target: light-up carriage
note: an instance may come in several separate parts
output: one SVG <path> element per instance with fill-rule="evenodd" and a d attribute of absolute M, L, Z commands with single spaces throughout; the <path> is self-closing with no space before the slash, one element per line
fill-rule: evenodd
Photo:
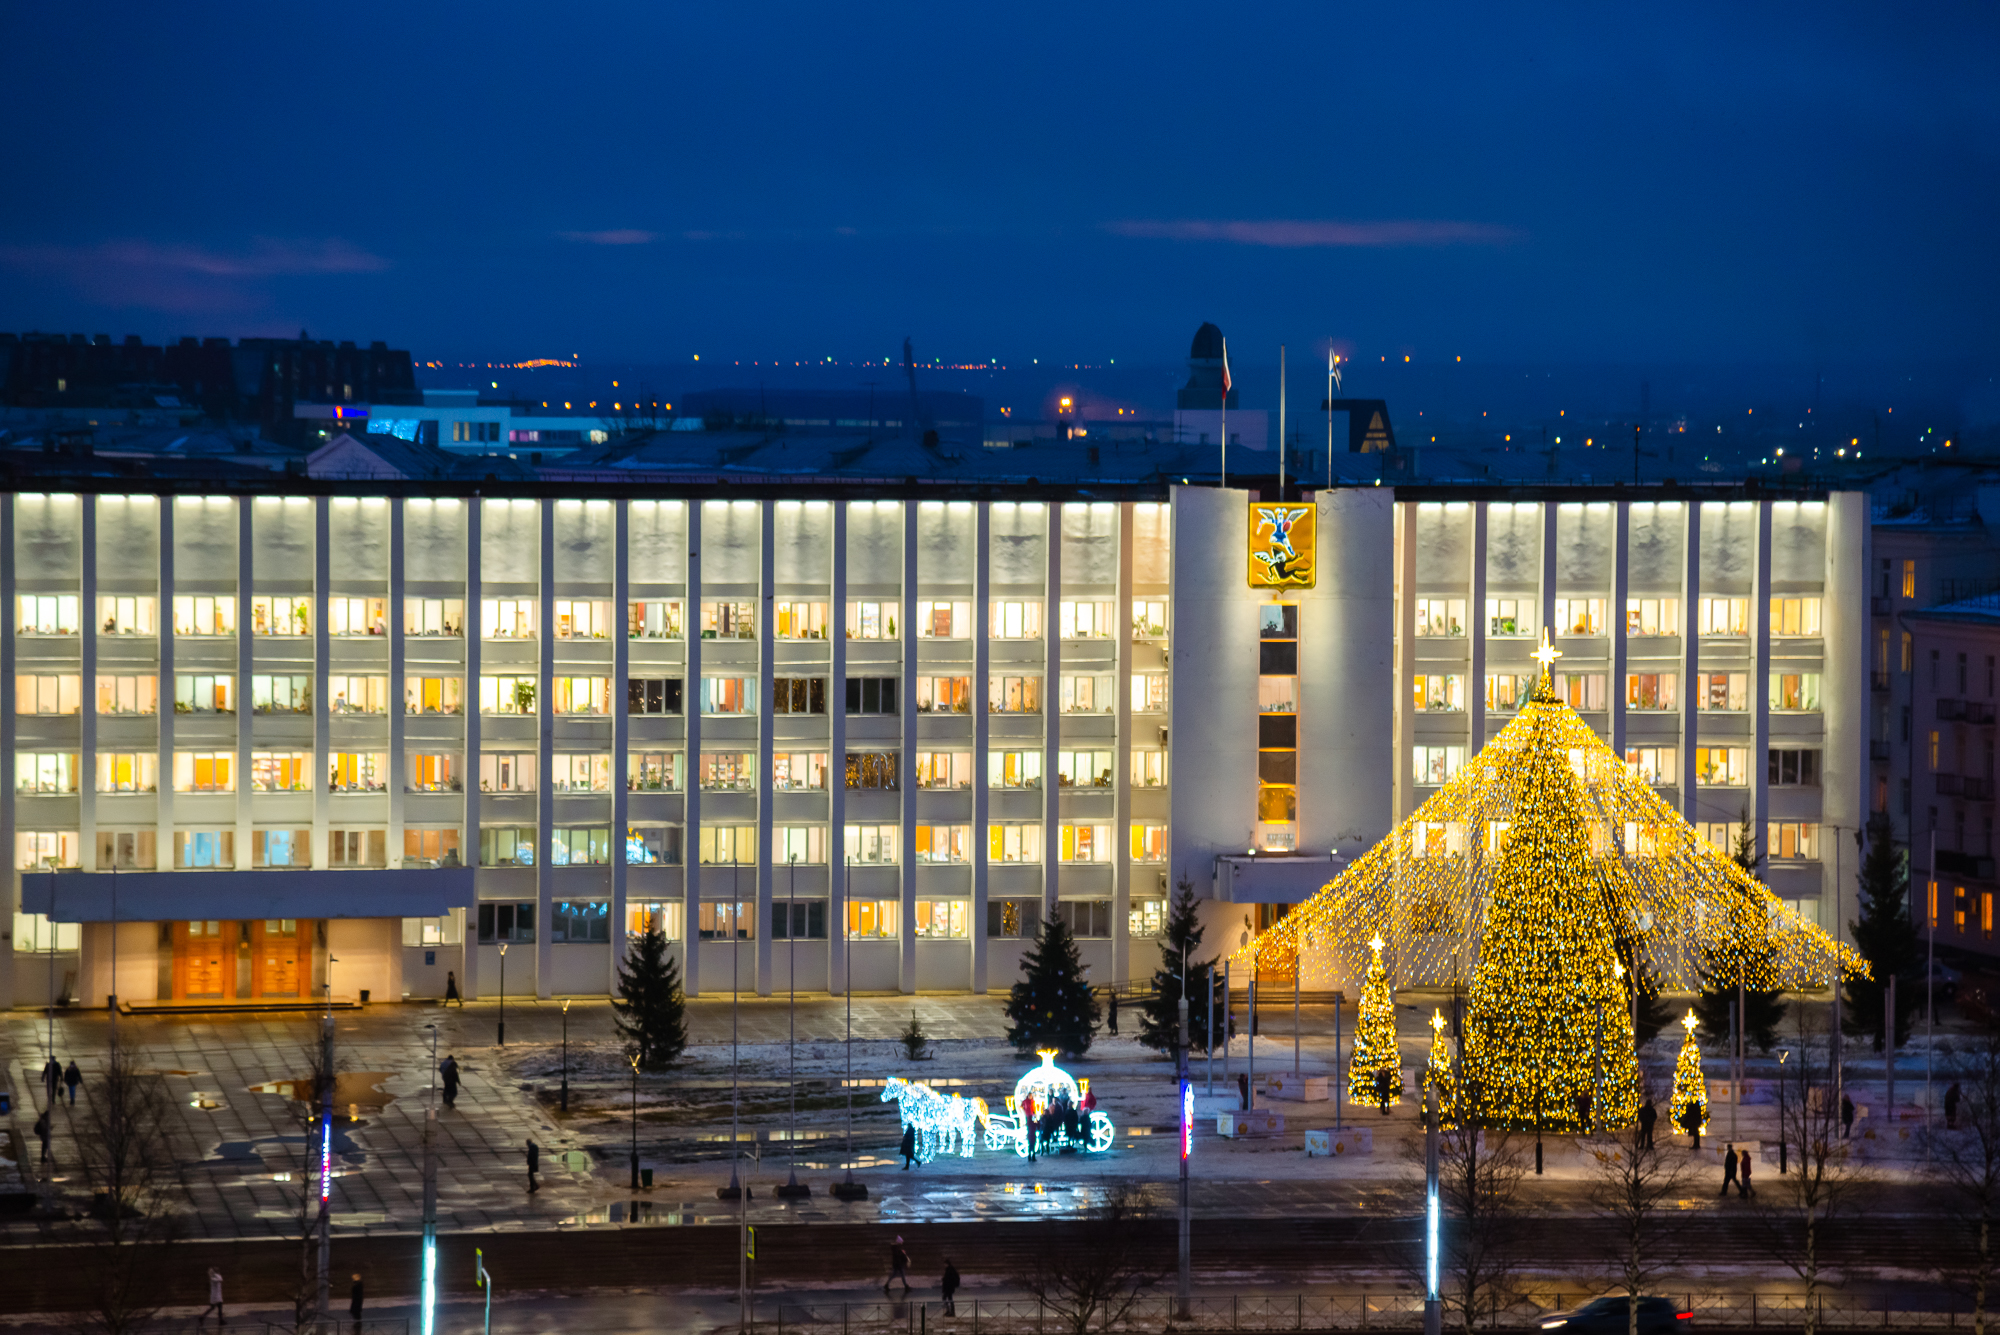
<path fill-rule="evenodd" d="M 974 1099 L 974 1107 L 985 1127 L 987 1146 L 991 1149 L 1009 1148 L 1025 1159 L 1032 1151 L 1044 1154 L 1071 1148 L 1100 1153 L 1111 1146 L 1116 1128 L 1104 1112 L 1083 1109 L 1084 1092 L 1068 1073 L 1053 1065 L 1056 1050 L 1039 1050 L 1042 1064 L 1019 1079 L 1003 1113 L 991 1113 L 983 1099 Z M 1048 1130 L 1039 1126 L 1040 1119 L 1052 1108 L 1062 1114 Z M 1030 1112 L 1038 1124 L 1029 1125 Z M 1069 1133 L 1074 1126 L 1076 1138 Z"/>

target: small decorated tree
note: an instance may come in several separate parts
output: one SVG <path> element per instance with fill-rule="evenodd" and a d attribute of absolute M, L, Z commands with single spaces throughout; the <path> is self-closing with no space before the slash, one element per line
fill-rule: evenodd
<path fill-rule="evenodd" d="M 1162 962 L 1153 975 L 1153 993 L 1142 1003 L 1140 1044 L 1169 1055 L 1178 1039 L 1178 1004 L 1181 998 L 1184 972 L 1189 1003 L 1189 1037 L 1192 1050 L 1209 1050 L 1208 1021 L 1212 1002 L 1202 994 L 1205 984 L 1212 996 L 1219 988 L 1212 960 L 1197 960 L 1203 939 L 1191 880 L 1184 875 L 1178 884 L 1160 948 Z"/>
<path fill-rule="evenodd" d="M 679 1060 L 688 1042 L 685 998 L 676 962 L 668 955 L 665 937 L 655 922 L 632 944 L 618 978 L 617 995 L 613 1001 L 616 1028 L 638 1058 L 641 1069 L 660 1070 Z"/>
<path fill-rule="evenodd" d="M 1708 1118 L 1708 1104 L 1701 1052 L 1695 1036 L 1700 1020 L 1691 1008 L 1680 1022 L 1685 1030 L 1685 1038 L 1677 1061 L 1670 1107 L 1671 1120 L 1675 1130 L 1697 1136 L 1706 1129 Z"/>
<path fill-rule="evenodd" d="M 1440 1011 L 1434 1011 L 1433 1019 L 1429 1022 L 1434 1034 L 1424 1075 L 1425 1088 L 1435 1094 L 1440 1128 L 1448 1128 L 1455 1125 L 1453 1107 L 1454 1097 L 1452 1055 L 1446 1036 L 1449 1023 Z"/>
<path fill-rule="evenodd" d="M 1023 978 L 1012 986 L 1005 1011 L 1008 1022 L 1007 1039 L 1024 1058 L 1041 1049 L 1054 1048 L 1069 1058 L 1083 1055 L 1090 1047 L 1099 1018 L 1099 1007 L 1093 991 L 1086 979 L 1073 936 L 1060 918 L 1047 919 L 1034 946 L 1022 957 Z"/>
<path fill-rule="evenodd" d="M 1386 1105 L 1400 1099 L 1403 1088 L 1392 996 L 1381 954 L 1384 943 L 1378 935 L 1371 940 L 1372 959 L 1364 978 L 1349 1075 L 1349 1096 L 1354 1103 Z M 1378 1080 L 1378 1072 L 1387 1074 L 1386 1102 L 1383 1097 L 1384 1087 Z"/>

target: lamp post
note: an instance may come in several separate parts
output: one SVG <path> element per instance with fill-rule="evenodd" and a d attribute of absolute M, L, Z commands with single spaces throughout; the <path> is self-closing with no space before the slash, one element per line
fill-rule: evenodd
<path fill-rule="evenodd" d="M 1790 1050 L 1780 1049 L 1778 1053 L 1780 1064 L 1779 1092 L 1780 1110 L 1780 1117 L 1778 1129 L 1779 1171 L 1782 1176 L 1787 1172 L 1787 1117 L 1786 1078 L 1785 1066 Z"/>
<path fill-rule="evenodd" d="M 1178 1006 L 1177 1081 L 1180 1123 L 1177 1315 L 1184 1319 L 1191 1315 L 1191 1228 L 1189 1166 L 1193 1128 L 1193 1091 L 1189 1064 L 1191 1035 L 1189 1025 L 1190 1013 L 1186 987 L 1187 949 L 1181 951 L 1181 985 Z"/>
<path fill-rule="evenodd" d="M 796 1173 L 797 1124 L 796 1119 L 796 945 L 798 924 L 791 917 L 796 911 L 796 877 L 797 855 L 794 851 L 788 858 L 790 877 L 789 892 L 791 897 L 785 909 L 787 923 L 789 990 L 788 1013 L 789 1083 L 790 1097 L 788 1144 L 788 1181 L 775 1190 L 780 1199 L 805 1198 L 811 1196 L 811 1187 L 797 1182 Z"/>
<path fill-rule="evenodd" d="M 636 1052 L 629 1056 L 631 1071 L 631 1133 L 630 1156 L 630 1188 L 636 1192 L 640 1187 L 640 1176 L 639 1157 L 637 1147 L 637 1087 L 640 1057 Z"/>
<path fill-rule="evenodd" d="M 567 1019 L 571 1002 L 567 997 L 562 1004 L 562 1078 L 560 1096 L 560 1111 L 568 1113 L 569 1089 L 567 1062 Z"/>
<path fill-rule="evenodd" d="M 421 1311 L 420 1335 L 434 1335 L 436 1292 L 436 1184 L 435 1131 L 437 1116 L 437 1025 L 429 1024 L 432 1052 L 430 1089 L 426 1105 L 423 1141 L 423 1237 L 420 1282 Z"/>
<path fill-rule="evenodd" d="M 845 937 L 846 925 L 845 921 L 834 924 L 833 930 L 843 933 L 843 954 L 845 975 L 846 1025 L 845 1045 L 846 1075 L 844 1086 L 846 1093 L 845 1171 L 843 1182 L 832 1185 L 831 1194 L 837 1199 L 848 1201 L 867 1199 L 867 1187 L 853 1179 L 852 1146 L 852 1112 L 853 1092 L 851 1046 L 852 1030 L 852 944 Z M 852 856 L 846 859 L 848 877 L 842 884 L 851 885 Z"/>
<path fill-rule="evenodd" d="M 505 960 L 509 945 L 505 942 L 500 942 L 498 949 L 500 964 L 500 980 L 499 1013 L 497 1039 L 497 1045 L 504 1046 L 505 1040 Z"/>
<path fill-rule="evenodd" d="M 1425 1260 L 1426 1291 L 1424 1307 L 1424 1335 L 1442 1335 L 1442 1308 L 1440 1290 L 1440 1217 L 1438 1111 L 1435 1085 L 1425 1090 L 1424 1105 L 1426 1188 Z M 1538 1139 L 1537 1152 L 1539 1158 L 1540 1148 Z"/>

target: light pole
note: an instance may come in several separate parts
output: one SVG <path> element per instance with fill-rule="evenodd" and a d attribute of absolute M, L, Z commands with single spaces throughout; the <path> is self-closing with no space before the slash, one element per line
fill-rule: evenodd
<path fill-rule="evenodd" d="M 1191 1036 L 1189 1030 L 1190 1009 L 1186 989 L 1187 950 L 1184 943 L 1181 953 L 1181 985 L 1178 1003 L 1178 1084 L 1180 1121 L 1179 1205 L 1177 1313 L 1183 1320 L 1191 1315 L 1191 1226 L 1189 1169 L 1193 1128 L 1193 1094 L 1189 1061 Z"/>
<path fill-rule="evenodd" d="M 1440 1210 L 1438 1120 L 1437 1093 L 1434 1085 L 1426 1089 L 1424 1101 L 1426 1188 L 1425 1260 L 1426 1292 L 1424 1310 L 1424 1335 L 1442 1335 L 1442 1309 L 1440 1297 Z"/>
<path fill-rule="evenodd" d="M 1780 1064 L 1779 1092 L 1780 1100 L 1780 1118 L 1778 1130 L 1779 1152 L 1779 1171 L 1782 1176 L 1787 1172 L 1787 1117 L 1786 1078 L 1785 1066 L 1790 1051 L 1781 1048 L 1778 1052 Z"/>
<path fill-rule="evenodd" d="M 331 1133 L 335 1087 L 334 1070 L 334 1022 L 332 1006 L 331 971 L 337 959 L 329 954 L 326 977 L 323 987 L 326 1008 L 323 1023 L 321 1062 L 320 1121 L 321 1144 L 320 1149 L 316 1297 L 317 1315 L 320 1329 L 326 1330 L 330 1305 L 330 1215 Z"/>
<path fill-rule="evenodd" d="M 786 907 L 788 951 L 789 993 L 788 1011 L 790 1067 L 789 1080 L 790 1097 L 788 1163 L 790 1169 L 787 1182 L 775 1190 L 780 1199 L 810 1198 L 811 1188 L 798 1182 L 796 1175 L 797 1126 L 796 1119 L 796 958 L 797 923 L 791 919 L 796 910 L 796 877 L 797 853 L 791 853 L 788 859 L 790 875 L 790 899 Z"/>
<path fill-rule="evenodd" d="M 640 1190 L 640 1176 L 639 1157 L 637 1147 L 637 1087 L 640 1057 L 636 1052 L 629 1056 L 632 1077 L 631 1093 L 630 1188 L 635 1191 Z"/>
<path fill-rule="evenodd" d="M 499 1012 L 497 1042 L 498 1046 L 504 1046 L 505 1038 L 505 960 L 509 945 L 505 942 L 500 942 L 498 949 L 500 963 L 499 967 L 500 981 Z"/>
<path fill-rule="evenodd" d="M 851 1048 L 852 1024 L 852 943 L 846 939 L 846 925 L 845 921 L 834 924 L 833 929 L 842 933 L 843 955 L 845 975 L 846 1033 L 844 1042 L 846 1071 L 844 1086 L 846 1094 L 845 1169 L 844 1181 L 833 1185 L 830 1192 L 835 1198 L 847 1201 L 867 1199 L 867 1187 L 853 1179 L 852 1132 L 852 1111 L 853 1093 Z M 848 877 L 842 884 L 851 884 L 852 856 L 846 862 Z"/>
<path fill-rule="evenodd" d="M 430 1091 L 426 1102 L 423 1141 L 423 1238 L 420 1281 L 421 1311 L 420 1335 L 433 1335 L 436 1297 L 436 1198 L 435 1130 L 437 1117 L 437 1025 L 430 1024 L 432 1051 Z"/>
<path fill-rule="evenodd" d="M 562 1077 L 560 1095 L 560 1110 L 564 1113 L 568 1113 L 569 1089 L 567 1062 L 567 1018 L 571 1003 L 566 997 L 562 1004 Z"/>

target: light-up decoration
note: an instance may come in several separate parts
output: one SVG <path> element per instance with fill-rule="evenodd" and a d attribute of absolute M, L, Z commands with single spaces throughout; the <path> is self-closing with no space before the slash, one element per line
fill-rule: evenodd
<path fill-rule="evenodd" d="M 1710 977 L 1742 978 L 1750 988 L 1823 988 L 1843 976 L 1868 976 L 1862 958 L 1783 906 L 1771 891 L 1704 838 L 1555 694 L 1546 666 L 1520 713 L 1390 835 L 1241 952 L 1244 964 L 1342 976 L 1371 939 L 1391 942 L 1400 986 L 1451 986 L 1473 969 L 1455 1111 L 1462 1124 L 1554 1131 L 1632 1124 L 1639 1099 L 1630 1002 L 1634 976 L 1652 979 L 1662 991 L 1695 991 Z M 1361 1074 L 1370 1048 L 1362 1033 L 1349 1097 L 1366 1102 L 1374 1071 Z M 1363 990 L 1364 1028 L 1378 967 L 1371 964 Z M 1547 646 L 1536 656 L 1545 666 L 1557 655 Z M 1389 1070 L 1385 1043 L 1378 1069 Z"/>
<path fill-rule="evenodd" d="M 322 1116 L 322 1149 L 320 1171 L 320 1198 L 323 1205 L 330 1197 L 330 1171 L 332 1118 L 329 1110 L 324 1110 Z"/>
<path fill-rule="evenodd" d="M 1255 589 L 1313 588 L 1315 583 L 1316 510 L 1314 506 L 1251 502 L 1248 527 L 1248 585 Z"/>
<path fill-rule="evenodd" d="M 1082 1110 L 1082 1093 L 1075 1079 L 1054 1064 L 1057 1049 L 1037 1050 L 1043 1064 L 1021 1077 L 1007 1101 L 1007 1113 L 991 1113 L 982 1099 L 973 1102 L 985 1126 L 987 1146 L 994 1149 L 1011 1148 L 1022 1158 L 1031 1153 L 1053 1153 L 1069 1147 L 1097 1153 L 1109 1149 L 1115 1134 L 1113 1122 L 1100 1110 Z M 1051 1107 L 1073 1112 L 1080 1138 L 1072 1139 L 1063 1117 L 1051 1129 L 1044 1131 L 1038 1123 Z M 1037 1124 L 1031 1127 L 1027 1118 L 1031 1111 Z"/>
<path fill-rule="evenodd" d="M 1691 1007 L 1680 1022 L 1685 1030 L 1684 1041 L 1678 1056 L 1669 1112 L 1672 1126 L 1676 1132 L 1687 1133 L 1690 1108 L 1695 1113 L 1700 1131 L 1706 1133 L 1709 1116 L 1705 1077 L 1700 1050 L 1695 1035 L 1699 1023 L 1695 1012 Z"/>
<path fill-rule="evenodd" d="M 927 1163 L 941 1154 L 957 1153 L 963 1157 L 972 1157 L 976 1142 L 976 1124 L 981 1100 L 968 1101 L 961 1095 L 944 1096 L 926 1084 L 892 1077 L 885 1082 L 880 1101 L 898 1103 L 903 1127 L 915 1127 L 915 1158 L 918 1163 Z"/>
<path fill-rule="evenodd" d="M 1370 937 L 1371 961 L 1363 982 L 1354 1049 L 1349 1060 L 1349 1097 L 1353 1103 L 1380 1107 L 1386 1091 L 1388 1107 L 1397 1105 L 1403 1092 L 1400 1050 L 1396 1034 L 1393 998 L 1381 952 L 1385 943 L 1379 935 Z M 1386 1085 L 1378 1089 L 1378 1076 L 1386 1076 Z"/>
<path fill-rule="evenodd" d="M 1194 1098 L 1192 1082 L 1184 1079 L 1181 1083 L 1181 1156 L 1183 1160 L 1190 1159 L 1191 1153 L 1194 1113 Z"/>

